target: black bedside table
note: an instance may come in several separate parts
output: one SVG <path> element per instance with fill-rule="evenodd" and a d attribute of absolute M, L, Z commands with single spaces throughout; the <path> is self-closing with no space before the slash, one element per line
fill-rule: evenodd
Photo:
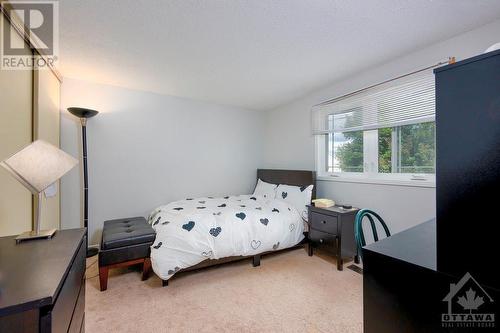
<path fill-rule="evenodd" d="M 354 257 L 354 262 L 359 264 L 359 258 L 357 252 L 357 248 L 354 236 L 354 225 L 355 217 L 359 209 L 357 208 L 347 209 L 337 206 L 326 208 L 320 208 L 312 206 L 308 206 L 308 223 L 309 227 L 308 240 L 308 252 L 309 256 L 313 256 L 313 247 L 319 245 L 324 246 L 334 251 L 337 257 L 337 270 L 343 270 L 343 258 Z"/>

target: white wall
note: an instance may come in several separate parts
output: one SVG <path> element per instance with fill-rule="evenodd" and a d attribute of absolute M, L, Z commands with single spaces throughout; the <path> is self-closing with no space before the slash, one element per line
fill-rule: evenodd
<path fill-rule="evenodd" d="M 306 169 L 315 170 L 314 139 L 310 131 L 310 108 L 315 104 L 365 87 L 408 72 L 431 65 L 450 56 L 455 56 L 459 60 L 482 53 L 489 46 L 500 41 L 500 19 L 483 27 L 401 57 L 395 60 L 367 70 L 335 83 L 310 95 L 301 98 L 289 104 L 266 113 L 266 135 L 264 155 L 264 167 L 275 168 Z M 318 181 L 318 196 L 332 198 L 340 202 L 349 203 L 356 206 L 373 209 L 383 216 L 394 232 L 403 230 L 435 216 L 435 189 L 411 187 Z"/>
<path fill-rule="evenodd" d="M 90 210 L 89 219 L 89 244 L 98 244 L 103 220 L 131 216 L 147 216 L 151 210 L 162 204 L 190 196 L 216 195 L 250 193 L 255 185 L 256 169 L 261 166 L 262 128 L 262 112 L 222 106 L 110 86 L 91 83 L 65 78 L 62 85 L 61 116 L 61 148 L 74 156 L 80 156 L 81 135 L 79 122 L 65 110 L 70 106 L 78 106 L 92 108 L 102 112 L 88 121 L 87 132 L 88 137 Z M 62 201 L 61 224 L 63 228 L 73 228 L 82 226 L 81 199 L 81 169 L 76 168 L 61 180 Z"/>

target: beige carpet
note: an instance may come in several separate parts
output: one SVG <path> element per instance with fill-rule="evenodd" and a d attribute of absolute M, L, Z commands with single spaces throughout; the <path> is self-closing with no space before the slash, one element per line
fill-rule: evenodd
<path fill-rule="evenodd" d="M 139 269 L 111 269 L 107 292 L 99 292 L 95 258 L 90 258 L 86 294 L 86 332 L 261 332 L 362 332 L 362 276 L 346 268 L 350 263 L 345 266 L 342 272 L 337 271 L 334 259 L 324 253 L 309 257 L 303 248 L 262 257 L 260 267 L 254 268 L 248 260 L 176 275 L 170 281 L 168 287 L 162 288 L 160 279 L 153 274 L 146 282 L 141 281 Z"/>

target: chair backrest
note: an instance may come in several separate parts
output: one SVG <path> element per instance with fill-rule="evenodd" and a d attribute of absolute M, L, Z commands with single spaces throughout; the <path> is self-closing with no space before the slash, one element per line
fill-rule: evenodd
<path fill-rule="evenodd" d="M 362 247 L 366 246 L 366 241 L 364 236 L 363 227 L 363 221 L 366 216 L 370 223 L 371 229 L 373 234 L 373 238 L 376 243 L 379 240 L 376 226 L 375 219 L 381 224 L 384 230 L 387 237 L 391 235 L 389 230 L 386 224 L 382 218 L 376 213 L 370 210 L 366 209 L 362 209 L 357 213 L 355 221 L 355 237 L 357 246 L 358 254 L 362 257 Z"/>

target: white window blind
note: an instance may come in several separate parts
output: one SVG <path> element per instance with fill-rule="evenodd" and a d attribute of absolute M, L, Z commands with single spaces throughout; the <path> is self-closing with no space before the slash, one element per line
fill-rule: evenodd
<path fill-rule="evenodd" d="M 434 121 L 435 117 L 435 82 L 432 70 L 428 70 L 384 83 L 368 89 L 323 103 L 312 108 L 312 134 L 322 134 L 338 132 L 344 132 L 391 127 Z"/>

